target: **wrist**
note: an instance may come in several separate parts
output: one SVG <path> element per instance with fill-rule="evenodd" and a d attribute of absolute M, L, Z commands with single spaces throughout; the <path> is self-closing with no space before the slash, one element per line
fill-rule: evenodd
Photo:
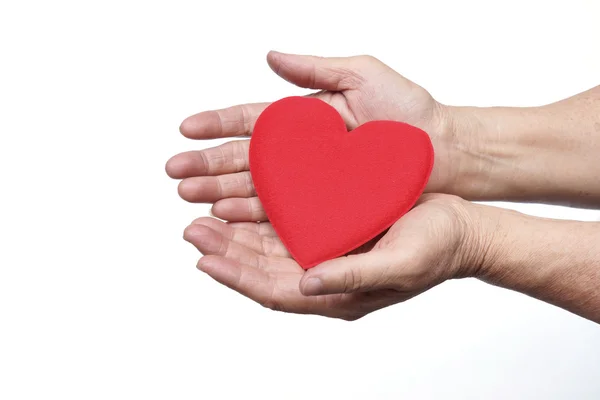
<path fill-rule="evenodd" d="M 443 199 L 444 206 L 449 207 L 448 215 L 452 216 L 453 225 L 452 234 L 445 236 L 453 239 L 446 246 L 452 250 L 448 252 L 449 259 L 444 260 L 445 269 L 448 273 L 447 278 L 452 279 L 487 276 L 490 263 L 490 258 L 495 250 L 496 241 L 494 236 L 499 233 L 497 227 L 501 218 L 501 213 L 504 209 L 473 203 L 456 196 L 442 195 L 433 195 Z"/>
<path fill-rule="evenodd" d="M 446 106 L 446 115 L 445 129 L 449 132 L 446 136 L 451 138 L 449 150 L 454 171 L 447 190 L 466 199 L 483 201 L 488 200 L 513 200 L 526 199 L 538 172 L 530 155 L 536 154 L 535 144 L 537 132 L 532 132 L 531 121 L 540 120 L 539 110 L 532 108 L 512 108 L 496 107 L 490 108 Z"/>
<path fill-rule="evenodd" d="M 532 201 L 577 206 L 596 205 L 600 204 L 600 165 L 596 162 L 600 144 L 593 133 L 596 116 L 585 118 L 586 110 L 578 120 L 571 115 L 586 106 L 565 101 L 544 106 L 523 108 L 495 107 L 485 108 L 444 106 L 443 128 L 448 147 L 448 156 L 453 170 L 444 191 L 470 200 L 489 201 Z"/>
<path fill-rule="evenodd" d="M 461 222 L 461 235 L 460 244 L 456 252 L 457 258 L 455 259 L 456 271 L 455 278 L 465 278 L 469 277 L 480 278 L 485 278 L 490 274 L 498 248 L 500 248 L 498 236 L 502 236 L 502 232 L 498 229 L 502 221 L 502 214 L 505 210 L 497 207 L 492 207 L 474 203 L 461 199 L 462 203 Z M 513 211 L 507 210 L 508 214 Z"/>
<path fill-rule="evenodd" d="M 600 284 L 600 251 L 597 244 L 600 240 L 600 223 L 548 219 L 525 215 L 514 211 L 488 206 L 479 205 L 479 229 L 481 241 L 471 275 L 491 284 L 519 292 L 558 306 L 590 319 L 600 322 L 600 294 L 597 289 Z"/>

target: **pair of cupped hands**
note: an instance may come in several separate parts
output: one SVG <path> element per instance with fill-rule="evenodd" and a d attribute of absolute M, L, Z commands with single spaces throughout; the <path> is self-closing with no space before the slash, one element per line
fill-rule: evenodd
<path fill-rule="evenodd" d="M 319 90 L 311 95 L 328 103 L 341 114 L 349 130 L 372 120 L 392 120 L 405 122 L 422 129 L 430 135 L 435 151 L 434 169 L 424 194 L 413 208 L 383 234 L 348 255 L 325 262 L 305 271 L 292 258 L 271 226 L 255 191 L 249 169 L 249 141 L 255 121 L 269 103 L 245 104 L 219 110 L 202 112 L 185 119 L 180 128 L 182 135 L 191 139 L 238 138 L 220 146 L 178 154 L 167 161 L 166 170 L 170 177 L 181 180 L 177 190 L 184 200 L 196 203 L 212 203 L 212 214 L 218 218 L 204 217 L 195 220 L 184 230 L 184 239 L 194 245 L 203 255 L 197 267 L 219 282 L 264 306 L 275 310 L 355 320 L 371 312 L 411 298 L 449 279 L 468 277 L 483 277 L 482 260 L 485 256 L 488 239 L 480 227 L 485 217 L 485 206 L 474 204 L 451 194 L 460 160 L 450 158 L 455 135 L 452 119 L 447 107 L 435 101 L 425 89 L 408 80 L 374 57 L 325 58 L 269 52 L 267 61 L 272 70 L 282 78 L 300 87 Z"/>

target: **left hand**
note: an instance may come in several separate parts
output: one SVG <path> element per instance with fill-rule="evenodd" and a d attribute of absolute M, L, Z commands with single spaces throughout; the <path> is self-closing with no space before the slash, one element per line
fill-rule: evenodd
<path fill-rule="evenodd" d="M 381 238 L 360 248 L 361 254 L 355 254 L 327 261 L 307 271 L 303 270 L 291 257 L 269 223 L 226 223 L 210 217 L 199 218 L 185 229 L 184 238 L 206 255 L 198 261 L 198 268 L 219 282 L 271 309 L 295 313 L 314 314 L 350 320 L 354 320 L 374 311 L 411 298 L 449 279 L 477 275 L 480 263 L 481 250 L 485 244 L 477 230 L 480 206 L 449 195 L 427 194 L 422 197 L 414 208 L 393 225 Z"/>

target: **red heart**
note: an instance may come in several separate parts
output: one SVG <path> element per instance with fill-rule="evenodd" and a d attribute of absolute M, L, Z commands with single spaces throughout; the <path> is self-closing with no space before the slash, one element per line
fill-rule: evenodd
<path fill-rule="evenodd" d="M 326 260 L 343 255 L 377 236 L 412 208 L 426 186 L 433 164 L 433 150 L 429 137 L 424 131 L 404 123 L 389 121 L 371 121 L 348 132 L 340 115 L 333 107 L 316 98 L 288 97 L 273 103 L 262 112 L 255 125 L 250 145 L 250 169 L 257 194 L 271 223 L 283 243 L 297 262 L 306 270 Z"/>

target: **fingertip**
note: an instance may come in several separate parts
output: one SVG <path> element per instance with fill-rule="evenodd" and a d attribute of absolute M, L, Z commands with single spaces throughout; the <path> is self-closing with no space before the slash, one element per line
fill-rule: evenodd
<path fill-rule="evenodd" d="M 210 210 L 210 215 L 211 215 L 217 218 L 224 219 L 229 219 L 225 217 L 230 214 L 233 209 L 230 201 L 226 201 L 229 199 L 226 199 L 217 201 L 213 204 Z"/>
<path fill-rule="evenodd" d="M 214 278 L 217 278 L 216 274 L 218 274 L 220 270 L 222 275 L 224 268 L 227 264 L 228 260 L 222 256 L 209 254 L 210 255 L 205 255 L 200 258 L 196 266 L 201 271 L 208 274 Z"/>
<path fill-rule="evenodd" d="M 280 52 L 275 50 L 270 50 L 267 54 L 266 58 L 267 58 L 268 61 L 271 61 L 275 59 L 282 54 L 284 54 Z"/>
<path fill-rule="evenodd" d="M 378 261 L 383 253 L 379 254 L 372 252 L 362 254 L 345 256 L 325 261 L 308 270 L 303 277 L 300 283 L 300 290 L 305 295 L 333 294 L 348 293 L 375 289 L 380 282 L 379 271 L 373 271 L 375 266 L 379 266 Z"/>
<path fill-rule="evenodd" d="M 213 256 L 207 255 L 200 258 L 197 264 L 197 268 L 201 271 L 208 274 L 214 264 Z"/>
<path fill-rule="evenodd" d="M 299 287 L 301 293 L 305 296 L 314 296 L 318 295 L 325 294 L 325 288 L 322 281 L 319 277 L 305 276 L 300 280 Z"/>
<path fill-rule="evenodd" d="M 175 179 L 180 179 L 184 170 L 185 166 L 178 154 L 168 160 L 165 165 L 165 171 L 170 178 Z"/>
<path fill-rule="evenodd" d="M 196 266 L 198 270 L 203 271 L 201 272 L 207 273 L 208 268 L 206 262 L 204 261 L 203 260 L 204 257 L 198 261 L 198 262 Z"/>
<path fill-rule="evenodd" d="M 212 215 L 224 221 L 239 222 L 250 222 L 267 221 L 268 219 L 257 197 L 252 197 L 250 198 L 226 198 L 216 201 L 211 208 Z"/>
<path fill-rule="evenodd" d="M 186 129 L 186 124 L 187 118 L 180 123 L 179 128 L 179 132 L 185 136 L 184 132 Z"/>
<path fill-rule="evenodd" d="M 191 224 L 192 225 L 196 224 L 205 225 L 209 225 L 210 222 L 215 220 L 215 218 L 208 217 L 204 216 L 205 217 L 200 217 L 193 220 Z"/>
<path fill-rule="evenodd" d="M 184 230 L 183 238 L 187 241 L 196 245 L 202 242 L 206 241 L 216 234 L 211 228 L 205 225 L 199 224 L 189 224 Z"/>
<path fill-rule="evenodd" d="M 190 196 L 189 196 L 191 188 L 191 182 L 186 179 L 182 179 L 184 180 L 180 181 L 177 188 L 178 194 L 183 200 L 190 202 Z"/>
<path fill-rule="evenodd" d="M 316 265 L 307 270 L 302 277 L 299 283 L 299 288 L 301 293 L 306 296 L 312 296 L 326 294 L 330 294 L 327 282 L 331 280 L 331 270 L 327 271 L 328 264 L 335 262 L 336 259 L 332 260 L 327 260 Z"/>
<path fill-rule="evenodd" d="M 281 61 L 280 61 L 282 57 L 286 55 L 287 54 L 283 53 L 273 50 L 272 50 L 268 52 L 267 57 L 267 62 L 269 66 L 273 71 L 274 72 L 279 75 Z"/>
<path fill-rule="evenodd" d="M 172 161 L 171 161 L 173 157 L 171 157 L 165 164 L 165 172 L 170 178 L 174 178 L 173 174 L 173 170 Z"/>
<path fill-rule="evenodd" d="M 186 241 L 191 243 L 193 235 L 193 229 L 192 225 L 190 225 L 186 227 L 183 232 L 183 239 Z"/>
<path fill-rule="evenodd" d="M 187 117 L 180 125 L 179 129 L 181 134 L 186 137 L 192 139 L 210 139 L 218 136 L 216 132 L 211 132 L 211 130 L 218 129 L 220 122 L 219 116 L 213 111 L 206 111 Z"/>
<path fill-rule="evenodd" d="M 216 281 L 242 293 L 243 294 L 248 295 L 241 291 L 242 286 L 240 286 L 241 267 L 242 267 L 240 263 L 230 259 L 217 255 L 206 255 L 199 260 L 196 267 L 201 271 L 207 274 Z"/>
<path fill-rule="evenodd" d="M 190 132 L 192 132 L 196 126 L 194 120 L 196 116 L 197 115 L 193 115 L 183 120 L 179 127 L 179 130 L 182 135 L 186 137 L 190 137 Z"/>
<path fill-rule="evenodd" d="M 202 217 L 195 219 L 192 223 L 192 225 L 200 225 L 205 226 L 211 229 L 226 238 L 231 238 L 232 228 L 222 221 L 216 218 L 210 217 Z"/>

